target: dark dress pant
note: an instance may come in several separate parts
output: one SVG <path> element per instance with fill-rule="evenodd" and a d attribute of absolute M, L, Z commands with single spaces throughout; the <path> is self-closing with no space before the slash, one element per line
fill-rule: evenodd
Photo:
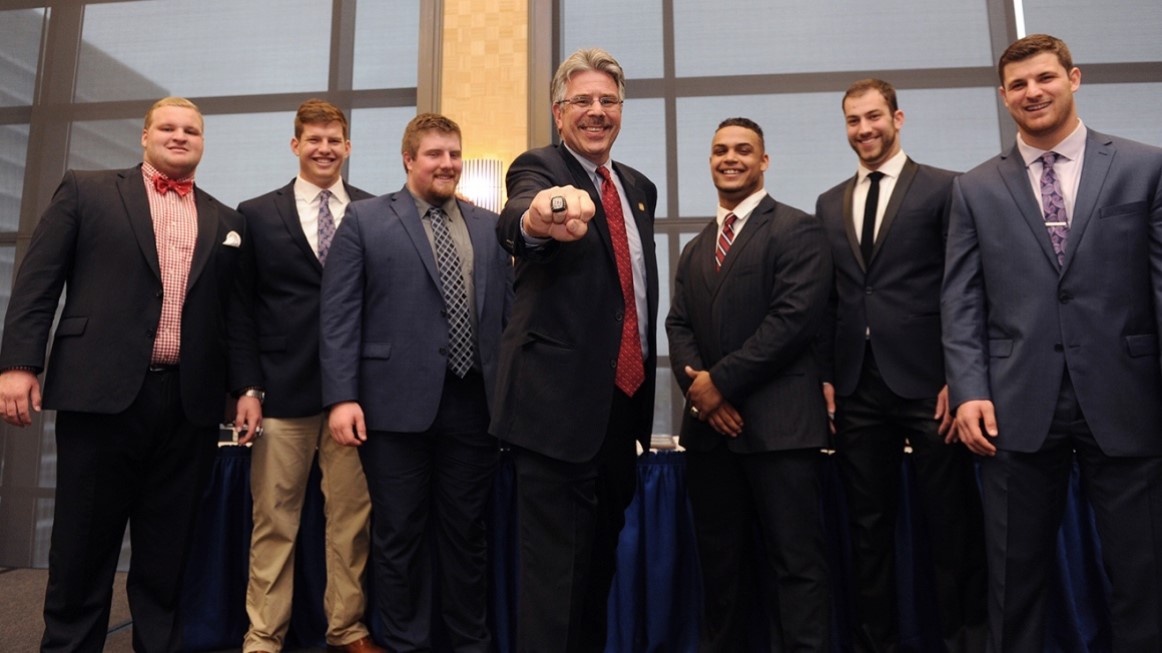
<path fill-rule="evenodd" d="M 919 504 L 931 551 L 939 627 L 946 652 L 978 653 L 983 650 L 986 626 L 985 593 L 986 578 L 981 503 L 970 452 L 961 444 L 944 444 L 935 415 L 936 397 L 909 400 L 894 393 L 884 381 L 868 343 L 858 385 L 851 395 L 837 398 L 835 449 L 847 505 L 852 543 L 855 586 L 851 592 L 855 651 L 862 653 L 894 652 L 899 640 L 898 594 L 896 584 L 895 543 L 905 442 L 911 444 Z"/>
<path fill-rule="evenodd" d="M 127 410 L 116 415 L 59 411 L 56 416 L 57 484 L 44 615 L 46 625 L 41 651 L 101 652 L 107 635 L 114 579 L 127 522 L 130 527 L 131 552 L 126 591 L 133 620 L 133 648 L 140 653 L 177 651 L 180 647 L 179 597 L 195 514 L 216 452 L 218 427 L 191 424 L 184 416 L 177 367 L 149 373 L 137 398 Z"/>

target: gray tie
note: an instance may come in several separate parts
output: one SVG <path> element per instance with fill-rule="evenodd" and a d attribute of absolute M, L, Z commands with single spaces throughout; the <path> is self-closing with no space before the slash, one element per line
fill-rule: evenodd
<path fill-rule="evenodd" d="M 320 263 L 325 265 L 326 260 L 336 229 L 334 218 L 329 207 L 329 200 L 332 194 L 330 190 L 322 190 L 319 195 L 319 203 L 317 237 L 317 250 Z"/>
<path fill-rule="evenodd" d="M 462 274 L 461 262 L 446 223 L 446 217 L 439 208 L 433 207 L 428 212 L 432 230 L 436 254 L 436 260 L 445 302 L 449 327 L 449 353 L 448 368 L 462 379 L 472 367 L 473 351 L 473 334 L 466 289 Z"/>

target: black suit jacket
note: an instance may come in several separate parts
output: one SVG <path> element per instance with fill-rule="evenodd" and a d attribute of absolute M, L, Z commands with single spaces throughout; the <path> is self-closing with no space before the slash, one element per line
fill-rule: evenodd
<path fill-rule="evenodd" d="M 863 260 L 852 216 L 852 197 L 857 177 L 853 177 L 820 195 L 815 212 L 826 227 L 835 265 L 835 281 L 829 314 L 820 340 L 825 379 L 833 383 L 840 397 L 854 393 L 861 374 L 868 329 L 877 364 L 888 387 L 899 396 L 913 399 L 934 398 L 945 384 L 940 319 L 940 296 L 952 182 L 958 173 L 918 164 L 908 158 L 887 205 L 869 263 Z"/>
<path fill-rule="evenodd" d="M 716 222 L 712 221 L 682 251 L 674 283 L 674 296 L 666 322 L 671 363 L 675 378 L 685 394 L 692 382 L 683 367 L 709 371 L 716 387 L 741 414 L 745 426 L 740 437 L 726 440 L 731 451 L 745 453 L 823 447 L 827 445 L 828 429 L 813 343 L 824 316 L 831 279 L 831 256 L 821 224 L 812 216 L 767 196 L 757 205 L 736 238 L 720 270 L 715 270 Z M 710 450 L 725 438 L 684 410 L 680 443 L 690 450 Z"/>
<path fill-rule="evenodd" d="M 56 333 L 44 386 L 44 406 L 49 409 L 112 414 L 126 410 L 138 394 L 148 369 L 162 305 L 162 283 L 148 198 L 140 165 L 123 171 L 68 171 L 37 226 L 14 285 L 0 351 L 0 368 L 20 366 L 42 369 L 50 330 L 62 288 L 68 288 Z M 206 426 L 223 420 L 227 385 L 227 315 L 236 282 L 235 268 L 246 236 L 243 217 L 196 188 L 198 232 L 182 314 L 180 371 L 183 405 L 189 421 Z"/>
<path fill-rule="evenodd" d="M 515 296 L 510 322 L 503 335 L 491 432 L 501 439 L 553 458 L 571 462 L 589 461 L 597 454 L 608 426 L 624 305 L 600 193 L 582 166 L 563 145 L 532 149 L 514 160 L 507 175 L 508 200 L 496 228 L 501 244 L 516 257 Z M 653 222 L 657 196 L 656 186 L 638 171 L 614 161 L 613 168 L 624 187 L 641 240 L 646 264 L 648 314 L 639 316 L 647 331 L 649 352 L 644 363 L 646 379 L 638 394 L 645 393 L 638 416 L 627 427 L 646 448 L 651 434 L 656 367 L 656 320 L 658 288 Z M 571 185 L 588 191 L 597 209 L 586 236 L 572 243 L 551 242 L 541 248 L 528 249 L 520 233 L 520 219 L 539 190 L 558 185 Z"/>
<path fill-rule="evenodd" d="M 323 411 L 319 350 L 320 296 L 323 269 L 303 230 L 296 204 L 293 178 L 288 185 L 240 204 L 238 210 L 246 219 L 249 238 L 243 249 L 244 300 L 248 310 L 237 312 L 242 318 L 235 332 L 240 339 L 232 381 L 234 387 L 262 386 L 267 393 L 263 411 L 266 416 L 285 418 L 315 415 Z M 344 184 L 351 201 L 371 198 L 372 194 Z"/>

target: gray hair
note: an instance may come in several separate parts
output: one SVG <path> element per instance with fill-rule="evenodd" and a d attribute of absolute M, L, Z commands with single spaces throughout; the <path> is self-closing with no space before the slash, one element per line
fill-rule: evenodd
<path fill-rule="evenodd" d="M 611 76 L 617 85 L 619 99 L 624 100 L 624 73 L 620 65 L 614 57 L 605 50 L 598 48 L 589 48 L 576 51 L 560 64 L 551 82 L 551 97 L 554 104 L 561 102 L 565 99 L 565 90 L 567 82 L 576 74 L 589 71 L 603 72 Z"/>

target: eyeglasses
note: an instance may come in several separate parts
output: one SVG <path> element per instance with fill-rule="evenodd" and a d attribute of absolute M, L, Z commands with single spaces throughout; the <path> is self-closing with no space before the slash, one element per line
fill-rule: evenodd
<path fill-rule="evenodd" d="M 587 109 L 595 102 L 599 103 L 602 109 L 608 111 L 619 110 L 624 101 L 612 96 L 602 96 L 598 98 L 594 98 L 590 96 L 581 95 L 563 99 L 557 103 L 567 105 L 581 109 Z"/>

